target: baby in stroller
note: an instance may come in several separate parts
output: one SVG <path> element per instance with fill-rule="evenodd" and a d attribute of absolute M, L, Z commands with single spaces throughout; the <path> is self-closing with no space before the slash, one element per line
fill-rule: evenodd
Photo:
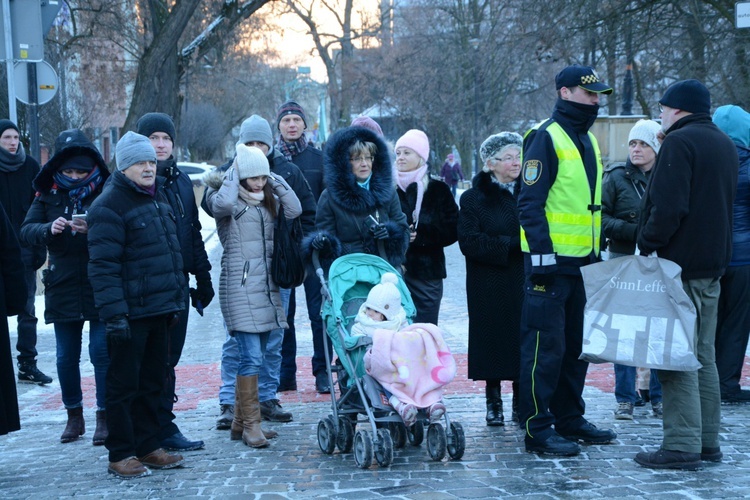
<path fill-rule="evenodd" d="M 434 325 L 425 323 L 409 325 L 402 304 L 401 295 L 397 287 L 398 278 L 394 273 L 387 272 L 382 275 L 380 284 L 374 286 L 359 310 L 351 330 L 352 339 L 364 336 L 372 337 L 372 346 L 364 356 L 365 370 L 382 386 L 390 404 L 398 413 L 407 427 L 416 423 L 419 409 L 425 409 L 430 423 L 438 422 L 445 413 L 446 407 L 442 400 L 444 386 L 456 376 L 456 365 L 440 329 Z"/>

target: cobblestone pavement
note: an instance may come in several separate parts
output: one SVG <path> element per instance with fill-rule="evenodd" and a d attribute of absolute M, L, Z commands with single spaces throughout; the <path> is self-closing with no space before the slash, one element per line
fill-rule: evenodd
<path fill-rule="evenodd" d="M 207 309 L 205 318 L 191 312 L 187 345 L 177 373 L 177 423 L 189 438 L 206 440 L 206 449 L 185 453 L 185 466 L 129 481 L 115 479 L 107 473 L 107 449 L 91 445 L 94 424 L 93 371 L 85 353 L 82 365 L 87 433 L 82 439 L 65 445 L 58 442 L 66 421 L 55 368 L 54 337 L 51 326 L 39 324 L 39 367 L 56 379 L 49 387 L 19 384 L 22 430 L 0 438 L 0 494 L 4 498 L 185 498 L 189 497 L 278 499 L 285 498 L 333 498 L 348 499 L 391 498 L 426 499 L 527 497 L 534 498 L 737 498 L 750 496 L 750 449 L 748 423 L 749 406 L 722 406 L 721 436 L 724 461 L 695 472 L 657 471 L 641 468 L 632 459 L 638 451 L 656 449 L 662 437 L 661 421 L 651 416 L 649 407 L 637 408 L 634 421 L 615 421 L 612 365 L 591 365 L 585 393 L 588 419 L 597 424 L 614 428 L 619 435 L 615 443 L 603 446 L 585 446 L 579 457 L 552 459 L 524 453 L 523 434 L 515 424 L 492 428 L 485 426 L 483 386 L 466 379 L 466 324 L 464 262 L 456 244 L 448 249 L 448 273 L 440 323 L 459 362 L 459 374 L 445 394 L 451 420 L 461 422 L 466 432 L 466 453 L 460 461 L 431 461 L 425 445 L 396 450 L 392 466 L 357 469 L 352 453 L 324 455 L 317 444 L 317 422 L 331 412 L 331 398 L 316 394 L 308 360 L 312 350 L 308 320 L 298 318 L 298 392 L 281 394 L 283 406 L 294 413 L 294 422 L 269 425 L 281 434 L 268 448 L 256 450 L 229 439 L 228 432 L 215 430 L 214 423 L 218 414 L 219 360 L 224 333 L 218 300 Z M 216 277 L 221 250 L 209 226 L 205 231 Z M 504 382 L 505 406 L 510 407 L 510 385 Z M 40 318 L 44 300 L 39 297 L 37 311 Z M 15 336 L 15 322 L 11 319 L 11 333 Z"/>

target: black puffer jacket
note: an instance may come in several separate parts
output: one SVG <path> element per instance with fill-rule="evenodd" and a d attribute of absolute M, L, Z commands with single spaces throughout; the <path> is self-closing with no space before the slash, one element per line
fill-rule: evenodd
<path fill-rule="evenodd" d="M 183 261 L 184 272 L 196 275 L 201 272 L 208 273 L 211 268 L 201 235 L 201 226 L 192 183 L 187 175 L 179 170 L 173 157 L 157 162 L 157 175 L 163 177 L 162 189 L 176 217 L 177 230 Z"/>
<path fill-rule="evenodd" d="M 157 179 L 157 198 L 153 197 L 130 181 L 122 172 L 116 171 L 112 175 L 103 192 L 91 206 L 88 213 L 89 233 L 89 278 L 94 291 L 95 302 L 101 319 L 105 321 L 117 315 L 126 314 L 132 319 L 158 316 L 184 310 L 185 277 L 174 215 L 161 190 L 161 179 Z"/>
<path fill-rule="evenodd" d="M 75 210 L 68 191 L 56 187 L 54 176 L 62 164 L 70 158 L 83 155 L 93 158 L 103 180 L 110 176 L 105 162 L 95 147 L 81 131 L 75 129 L 61 133 L 55 144 L 55 154 L 46 164 L 34 181 L 37 196 L 28 213 L 21 229 L 21 239 L 30 245 L 46 245 L 49 253 L 49 267 L 44 273 L 45 299 L 44 317 L 46 323 L 82 320 L 95 321 L 100 318 L 94 304 L 93 291 L 89 282 L 87 268 L 89 259 L 87 234 L 73 234 L 68 226 L 61 234 L 52 235 L 50 231 L 53 221 L 60 217 L 70 219 Z M 98 188 L 81 201 L 84 214 L 101 192 L 104 182 Z"/>
<path fill-rule="evenodd" d="M 646 189 L 650 171 L 645 173 L 628 161 L 624 164 L 617 164 L 610 167 L 604 174 L 602 190 L 602 234 L 608 239 L 609 251 L 625 254 L 634 254 L 641 200 Z"/>
<path fill-rule="evenodd" d="M 389 235 L 383 242 L 384 258 L 398 270 L 403 263 L 405 253 L 409 240 L 409 228 L 401 207 L 392 176 L 392 166 L 389 151 L 384 141 L 371 130 L 360 127 L 348 127 L 333 134 L 327 144 L 324 156 L 325 179 L 327 187 L 320 196 L 316 218 L 317 233 L 306 237 L 303 243 L 303 250 L 310 253 L 312 239 L 318 234 L 324 235 L 332 241 L 330 252 L 321 252 L 321 256 L 326 265 L 338 256 L 357 252 L 380 255 L 379 247 L 369 228 L 378 223 L 385 224 Z M 375 143 L 377 148 L 368 189 L 360 187 L 353 173 L 349 158 L 349 148 L 357 140 Z"/>
<path fill-rule="evenodd" d="M 301 171 L 308 183 L 317 204 L 324 187 L 324 163 L 323 154 L 320 150 L 308 145 L 303 151 L 292 157 L 292 161 Z"/>
<path fill-rule="evenodd" d="M 425 190 L 420 211 L 415 240 L 409 244 L 406 254 L 405 268 L 407 274 L 416 278 L 428 280 L 447 278 L 444 248 L 457 241 L 457 230 L 458 208 L 448 185 L 440 181 L 430 180 Z M 397 189 L 402 211 L 405 215 L 410 226 L 414 224 L 413 217 L 417 196 L 417 184 L 413 183 L 407 187 L 406 192 Z"/>

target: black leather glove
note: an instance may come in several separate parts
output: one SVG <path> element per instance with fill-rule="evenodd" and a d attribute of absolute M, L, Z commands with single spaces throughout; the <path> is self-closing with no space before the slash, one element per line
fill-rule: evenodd
<path fill-rule="evenodd" d="M 211 280 L 210 274 L 207 270 L 196 274 L 196 288 L 190 288 L 191 305 L 198 311 L 201 316 L 203 315 L 202 310 L 210 304 L 215 295 Z"/>
<path fill-rule="evenodd" d="M 108 341 L 115 344 L 122 342 L 129 341 L 131 338 L 131 334 L 128 320 L 125 315 L 118 315 L 111 318 L 105 322 L 105 334 Z"/>
<path fill-rule="evenodd" d="M 530 276 L 530 280 L 534 286 L 550 286 L 554 284 L 555 280 L 555 273 L 532 273 Z"/>
<path fill-rule="evenodd" d="M 312 239 L 311 245 L 315 250 L 322 251 L 330 247 L 330 241 L 325 235 L 319 234 Z"/>
<path fill-rule="evenodd" d="M 387 239 L 389 236 L 388 231 L 385 225 L 381 223 L 382 224 L 376 224 L 370 227 L 370 231 L 372 234 L 374 239 L 378 240 Z"/>

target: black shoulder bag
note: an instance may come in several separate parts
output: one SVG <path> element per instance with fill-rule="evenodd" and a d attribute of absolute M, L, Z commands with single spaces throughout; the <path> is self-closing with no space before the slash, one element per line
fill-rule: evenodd
<path fill-rule="evenodd" d="M 284 214 L 283 205 L 280 204 L 274 230 L 274 246 L 271 267 L 272 278 L 279 287 L 289 289 L 295 288 L 303 283 L 305 278 L 305 267 L 302 257 L 300 246 L 303 232 L 299 218 L 288 221 Z"/>

